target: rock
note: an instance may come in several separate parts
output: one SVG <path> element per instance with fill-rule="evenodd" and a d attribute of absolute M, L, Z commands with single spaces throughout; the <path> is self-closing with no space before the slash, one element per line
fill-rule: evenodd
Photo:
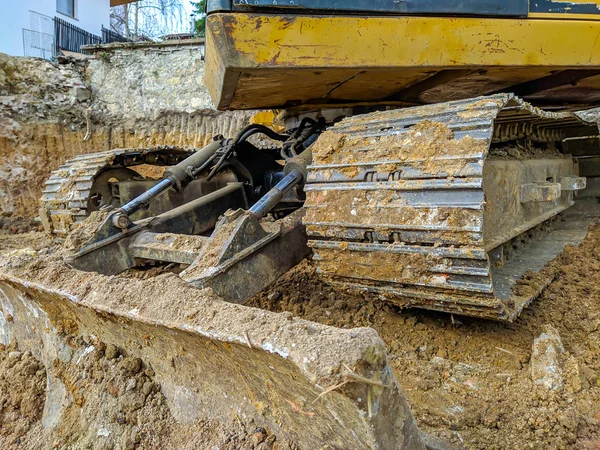
<path fill-rule="evenodd" d="M 81 86 L 74 86 L 71 90 L 71 94 L 75 99 L 78 102 L 83 102 L 91 99 L 91 92 L 88 88 Z"/>
<path fill-rule="evenodd" d="M 118 357 L 119 356 L 119 352 L 118 348 L 114 345 L 109 343 L 106 347 L 105 351 L 105 355 L 107 359 L 114 359 Z"/>
<path fill-rule="evenodd" d="M 281 295 L 279 291 L 276 291 L 268 295 L 267 299 L 271 302 L 277 301 L 277 300 L 281 298 Z"/>
<path fill-rule="evenodd" d="M 560 365 L 560 358 L 564 352 L 564 348 L 559 334 L 557 329 L 550 325 L 545 325 L 543 333 L 534 340 L 530 364 L 531 368 L 531 378 L 535 385 L 542 386 L 549 390 L 558 391 L 563 389 L 564 383 L 562 372 Z"/>
<path fill-rule="evenodd" d="M 23 353 L 18 351 L 11 351 L 13 352 L 9 352 L 8 357 L 10 359 L 21 360 Z"/>
<path fill-rule="evenodd" d="M 521 156 L 520 152 L 518 149 L 514 148 L 509 148 L 507 151 L 508 155 L 512 157 L 517 158 Z"/>
<path fill-rule="evenodd" d="M 131 391 L 135 389 L 137 383 L 135 378 L 130 378 L 126 386 L 126 391 Z"/>
<path fill-rule="evenodd" d="M 142 387 L 142 391 L 146 396 L 150 394 L 152 391 L 154 387 L 154 383 L 150 381 L 145 381 Z"/>
<path fill-rule="evenodd" d="M 120 368 L 127 374 L 135 375 L 135 374 L 139 373 L 142 367 L 142 362 L 140 358 L 135 358 L 127 357 L 122 360 L 120 364 Z"/>
<path fill-rule="evenodd" d="M 254 445 L 258 445 L 265 441 L 268 435 L 265 429 L 263 428 L 257 428 L 254 433 L 253 432 L 252 438 Z"/>

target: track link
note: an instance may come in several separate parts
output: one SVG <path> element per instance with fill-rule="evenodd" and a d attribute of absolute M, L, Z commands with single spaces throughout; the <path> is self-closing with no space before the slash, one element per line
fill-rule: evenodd
<path fill-rule="evenodd" d="M 416 307 L 501 320 L 512 320 L 552 280 L 550 275 L 525 288 L 516 285 L 527 269 L 540 269 L 562 250 L 566 242 L 541 258 L 545 261 L 539 268 L 531 261 L 511 271 L 506 267 L 495 276 L 484 231 L 484 212 L 486 205 L 484 190 L 484 161 L 492 144 L 527 138 L 540 142 L 555 142 L 571 135 L 574 129 L 585 125 L 573 114 L 543 112 L 508 94 L 370 114 L 345 119 L 322 135 L 313 148 L 314 159 L 308 176 L 305 224 L 319 273 L 331 284 L 370 295 L 374 298 L 387 300 L 404 307 Z M 508 295 L 498 292 L 496 282 L 501 284 Z M 580 229 L 574 239 L 584 239 Z M 572 194 L 566 201 L 572 205 Z"/>
<path fill-rule="evenodd" d="M 74 224 L 81 222 L 88 216 L 88 203 L 94 182 L 100 174 L 112 169 L 121 169 L 145 164 L 162 166 L 175 165 L 189 155 L 192 151 L 170 146 L 151 148 L 137 148 L 118 149 L 78 156 L 68 161 L 53 172 L 46 182 L 41 200 L 40 215 L 43 224 L 46 231 L 57 237 L 65 237 L 72 229 Z"/>

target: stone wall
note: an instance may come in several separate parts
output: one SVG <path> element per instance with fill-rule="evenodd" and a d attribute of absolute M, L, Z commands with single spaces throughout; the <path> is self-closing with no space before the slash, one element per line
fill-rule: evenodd
<path fill-rule="evenodd" d="M 64 60 L 55 63 L 27 58 L 15 58 L 0 54 L 0 228 L 23 229 L 12 225 L 19 221 L 27 224 L 37 215 L 39 199 L 46 179 L 52 171 L 67 160 L 79 154 L 103 151 L 113 148 L 164 145 L 202 147 L 216 134 L 232 136 L 250 121 L 253 112 L 220 112 L 212 109 L 203 81 L 203 65 L 200 42 L 177 43 L 159 45 L 133 44 L 129 48 L 119 43 L 93 49 L 95 55 L 87 61 Z"/>
<path fill-rule="evenodd" d="M 96 112 L 113 117 L 125 117 L 129 119 L 143 119 L 152 118 L 167 112 L 189 113 L 205 109 L 212 109 L 212 103 L 204 83 L 203 40 L 194 40 L 172 41 L 160 44 L 150 43 L 124 44 L 120 43 L 86 47 L 94 53 L 94 58 L 90 60 L 88 70 L 88 79 L 93 92 Z"/>

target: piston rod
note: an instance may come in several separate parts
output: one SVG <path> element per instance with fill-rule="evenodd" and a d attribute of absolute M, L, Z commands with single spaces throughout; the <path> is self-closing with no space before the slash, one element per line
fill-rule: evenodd
<path fill-rule="evenodd" d="M 199 150 L 178 164 L 166 170 L 164 179 L 148 190 L 120 208 L 121 215 L 129 216 L 143 207 L 153 199 L 172 187 L 180 189 L 189 183 L 194 177 L 196 169 L 203 166 L 206 162 L 210 160 L 216 152 L 221 147 L 222 139 L 211 143 L 205 147 Z"/>
<path fill-rule="evenodd" d="M 270 190 L 256 203 L 249 210 L 251 214 L 258 218 L 262 218 L 277 205 L 290 190 L 303 180 L 303 176 L 301 172 L 297 170 L 292 170 L 274 187 Z"/>

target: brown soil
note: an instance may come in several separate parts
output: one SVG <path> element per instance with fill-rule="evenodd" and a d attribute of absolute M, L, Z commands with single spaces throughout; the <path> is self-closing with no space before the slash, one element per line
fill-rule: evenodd
<path fill-rule="evenodd" d="M 78 250 L 91 240 L 110 213 L 110 211 L 94 211 L 80 224 L 73 229 L 67 236 L 64 243 L 64 247 L 66 250 L 74 252 Z"/>
<path fill-rule="evenodd" d="M 392 366 L 408 398 L 420 428 L 456 443 L 462 443 L 468 448 L 490 449 L 543 448 L 600 449 L 600 284 L 600 227 L 595 227 L 580 247 L 567 249 L 552 265 L 558 273 L 557 278 L 514 324 L 506 324 L 416 310 L 403 311 L 387 304 L 370 302 L 344 293 L 322 284 L 309 263 L 303 263 L 285 276 L 273 287 L 251 301 L 251 305 L 275 311 L 287 311 L 306 319 L 340 327 L 372 326 L 387 343 Z M 565 379 L 565 388 L 555 393 L 534 385 L 531 378 L 530 358 L 534 339 L 541 334 L 547 324 L 557 328 L 565 348 L 563 375 Z"/>
<path fill-rule="evenodd" d="M 23 217 L 4 217 L 0 214 L 0 235 L 5 234 L 14 234 L 25 233 L 35 231 L 41 231 L 42 228 L 40 224 L 34 220 L 22 218 Z"/>
<path fill-rule="evenodd" d="M 7 450 L 14 448 L 20 448 L 21 437 L 27 434 L 30 430 L 37 431 L 42 414 L 45 399 L 46 371 L 43 365 L 36 360 L 29 351 L 24 353 L 17 351 L 16 345 L 6 346 L 0 344 L 0 447 Z"/>
<path fill-rule="evenodd" d="M 600 226 L 593 229 L 579 248 L 569 248 L 552 264 L 559 276 L 513 325 L 416 310 L 403 311 L 386 304 L 369 302 L 360 297 L 351 296 L 322 284 L 309 263 L 300 264 L 271 288 L 251 301 L 250 305 L 279 312 L 286 311 L 305 319 L 345 328 L 367 326 L 375 328 L 388 346 L 388 356 L 422 429 L 469 448 L 561 448 L 600 449 L 600 283 Z M 148 394 L 149 400 L 138 400 L 140 388 L 154 381 L 144 367 L 134 374 L 122 372 L 119 368 L 125 358 L 108 358 L 100 343 L 84 360 L 92 376 L 74 383 L 87 401 L 73 410 L 73 421 L 64 424 L 62 445 L 76 446 L 91 443 L 95 435 L 78 422 L 80 416 L 90 421 L 98 404 L 103 404 L 101 413 L 118 430 L 110 442 L 128 448 L 127 442 L 146 448 L 160 448 L 152 437 L 161 436 L 184 448 L 253 448 L 257 441 L 252 424 L 199 424 L 196 428 L 182 430 L 162 407 L 158 393 Z M 107 299 L 128 290 L 126 307 L 138 307 L 141 313 L 173 307 L 167 300 L 177 298 L 176 307 L 169 315 L 174 320 L 201 318 L 204 313 L 195 306 L 186 304 L 187 287 L 178 285 L 175 274 L 163 273 L 144 281 L 144 289 L 156 292 L 156 305 L 135 304 L 136 278 L 148 278 L 130 274 L 120 277 L 111 277 L 106 292 Z M 41 233 L 0 238 L 0 248 L 13 253 L 9 265 L 20 266 L 32 276 L 80 287 L 81 295 L 86 291 L 85 282 L 49 259 L 33 263 L 25 248 L 51 254 Z M 549 324 L 557 329 L 565 349 L 562 365 L 564 388 L 551 392 L 532 382 L 530 361 L 534 339 L 547 329 Z M 24 443 L 32 441 L 40 427 L 34 424 L 29 432 L 20 436 L 25 448 L 38 448 Z M 71 369 L 57 366 L 50 368 L 59 376 L 68 377 Z M 111 383 L 115 386 L 116 397 L 107 392 Z M 128 411 L 129 398 L 138 408 Z M 133 380 L 136 386 L 131 392 L 125 389 Z M 193 442 L 196 447 L 183 447 L 183 443 Z M 6 370 L 0 361 L 0 374 Z"/>
<path fill-rule="evenodd" d="M 153 379 L 154 372 L 139 359 L 128 357 L 122 349 L 99 342 L 84 342 L 79 338 L 69 351 L 76 356 L 66 363 L 58 359 L 48 370 L 69 389 L 74 401 L 67 407 L 60 425 L 52 435 L 41 427 L 46 385 L 46 368 L 28 352 L 18 352 L 16 345 L 10 347 L 0 346 L 0 448 L 8 450 L 25 449 L 163 449 L 168 442 L 171 448 L 186 449 L 206 449 L 219 448 L 227 450 L 248 449 L 292 449 L 286 442 L 277 442 L 275 437 L 247 420 L 225 425 L 212 421 L 204 421 L 190 425 L 177 424 L 171 414 L 158 384 Z"/>
<path fill-rule="evenodd" d="M 45 233 L 39 232 L 28 232 L 30 233 L 16 234 L 0 233 L 0 257 L 5 257 L 9 253 L 27 253 L 36 254 L 37 251 L 42 251 L 42 254 L 49 252 L 51 243 Z"/>

